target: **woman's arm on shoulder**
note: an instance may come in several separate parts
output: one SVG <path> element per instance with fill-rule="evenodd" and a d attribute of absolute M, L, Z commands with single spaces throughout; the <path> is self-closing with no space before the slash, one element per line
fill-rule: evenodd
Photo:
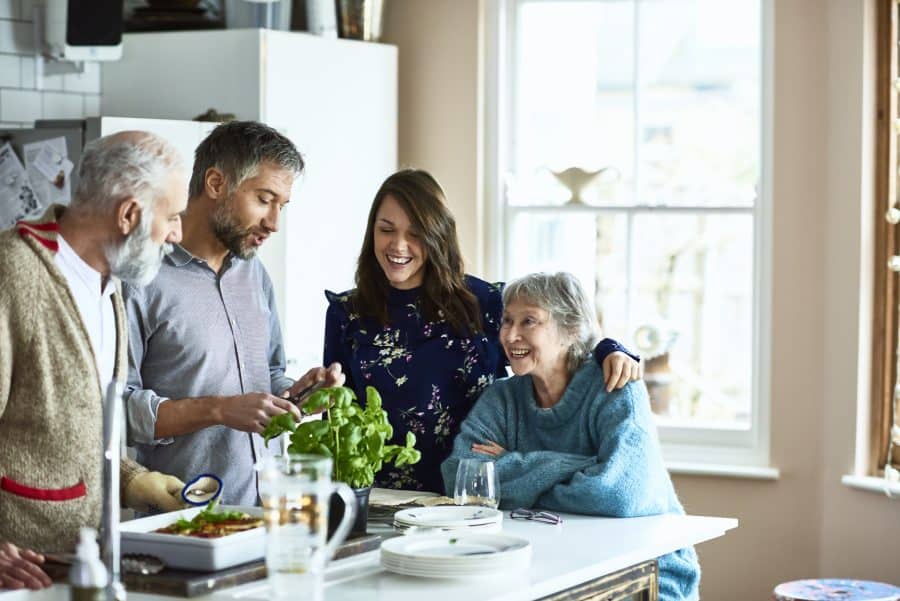
<path fill-rule="evenodd" d="M 601 367 L 604 375 L 604 381 L 608 392 L 621 388 L 631 381 L 641 380 L 643 376 L 643 365 L 640 356 L 630 351 L 616 340 L 609 338 L 604 338 L 594 348 L 593 355 L 597 365 Z"/>

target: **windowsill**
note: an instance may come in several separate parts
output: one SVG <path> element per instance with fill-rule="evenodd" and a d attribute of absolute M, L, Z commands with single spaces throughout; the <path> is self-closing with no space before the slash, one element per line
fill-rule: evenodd
<path fill-rule="evenodd" d="M 666 465 L 669 472 L 674 475 L 706 476 L 766 480 L 778 480 L 780 476 L 779 468 L 771 467 L 714 464 L 687 462 L 667 462 Z"/>
<path fill-rule="evenodd" d="M 871 476 L 844 475 L 841 480 L 842 484 L 849 487 L 861 490 L 878 493 L 884 496 L 888 491 L 892 495 L 896 495 L 900 498 L 900 483 L 895 483 L 887 484 L 883 478 Z"/>

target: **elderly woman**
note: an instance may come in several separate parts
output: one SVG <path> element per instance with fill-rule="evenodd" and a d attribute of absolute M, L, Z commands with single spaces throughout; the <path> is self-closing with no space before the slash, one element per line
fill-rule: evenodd
<path fill-rule="evenodd" d="M 644 384 L 637 381 L 608 393 L 598 364 L 589 358 L 595 335 L 591 308 L 577 280 L 568 273 L 528 275 L 507 285 L 504 291 L 500 339 L 515 376 L 497 381 L 485 390 L 461 426 L 451 455 L 441 466 L 447 491 L 453 491 L 458 462 L 464 457 L 493 456 L 500 481 L 502 506 L 510 508 L 538 508 L 575 513 L 619 517 L 684 512 L 664 466 Z M 685 548 L 659 558 L 661 601 L 672 601 L 698 598 L 699 566 L 694 548 Z"/>

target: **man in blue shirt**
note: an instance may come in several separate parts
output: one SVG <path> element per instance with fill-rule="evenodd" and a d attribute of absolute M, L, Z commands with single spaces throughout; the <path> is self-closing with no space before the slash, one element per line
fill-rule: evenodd
<path fill-rule="evenodd" d="M 329 385 L 341 385 L 345 379 L 338 366 L 312 369 L 296 382 L 285 376 L 285 360 L 272 283 L 255 251 L 278 229 L 279 213 L 289 201 L 293 182 L 305 164 L 292 142 L 271 128 L 257 122 L 233 122 L 220 125 L 197 147 L 190 185 L 188 207 L 182 218 L 183 238 L 165 260 L 157 278 L 145 288 L 126 287 L 125 294 L 129 320 L 130 374 L 126 393 L 129 442 L 136 447 L 139 461 L 148 466 L 162 466 L 185 481 L 203 473 L 217 474 L 223 481 L 222 503 L 251 506 L 258 503 L 258 489 L 254 463 L 275 450 L 268 450 L 259 435 L 272 417 L 289 411 L 299 420 L 299 409 L 285 398 L 322 379 Z"/>

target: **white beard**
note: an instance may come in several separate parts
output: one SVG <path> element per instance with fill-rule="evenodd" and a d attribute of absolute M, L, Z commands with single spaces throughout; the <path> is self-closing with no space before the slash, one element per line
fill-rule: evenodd
<path fill-rule="evenodd" d="M 152 221 L 152 212 L 145 210 L 137 227 L 120 245 L 107 247 L 105 251 L 111 274 L 125 282 L 138 286 L 144 286 L 150 283 L 158 273 L 165 255 L 172 251 L 172 245 L 167 243 L 158 245 L 150 239 L 150 232 Z"/>

